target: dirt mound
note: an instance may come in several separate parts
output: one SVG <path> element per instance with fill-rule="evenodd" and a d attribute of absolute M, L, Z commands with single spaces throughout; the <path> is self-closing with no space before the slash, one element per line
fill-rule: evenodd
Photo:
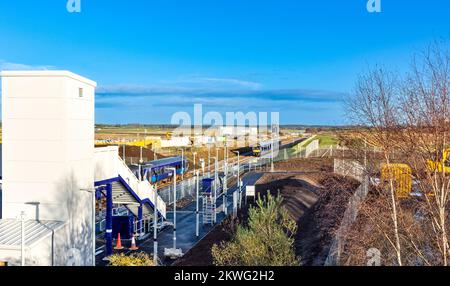
<path fill-rule="evenodd" d="M 130 164 L 130 159 L 133 158 L 133 163 L 138 163 L 138 161 L 140 157 L 141 148 L 136 146 L 125 146 L 125 152 L 126 162 Z M 153 160 L 158 159 L 166 158 L 166 156 L 153 152 L 151 149 L 147 148 L 142 148 L 142 157 L 144 162 L 153 161 Z M 119 146 L 119 154 L 123 159 L 124 148 L 123 144 L 122 146 Z"/>
<path fill-rule="evenodd" d="M 320 181 L 323 187 L 319 194 L 318 200 L 314 206 L 306 211 L 304 215 L 298 220 L 298 231 L 295 240 L 296 253 L 301 259 L 301 264 L 314 266 L 323 265 L 328 254 L 332 240 L 339 226 L 348 204 L 349 199 L 359 185 L 357 181 L 334 175 L 324 176 Z"/>
<path fill-rule="evenodd" d="M 310 158 L 306 159 L 300 158 L 295 158 L 287 161 L 283 161 L 275 163 L 275 169 L 277 172 L 282 171 L 295 171 L 316 172 L 333 172 L 333 160 L 326 158 Z"/>

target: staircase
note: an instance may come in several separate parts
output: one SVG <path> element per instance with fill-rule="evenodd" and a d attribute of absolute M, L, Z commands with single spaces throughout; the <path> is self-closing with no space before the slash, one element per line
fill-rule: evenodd
<path fill-rule="evenodd" d="M 211 195 L 204 195 L 203 198 L 202 203 L 203 201 L 203 224 L 213 224 L 214 216 L 213 198 L 212 197 Z"/>
<path fill-rule="evenodd" d="M 126 189 L 122 183 L 118 182 L 114 182 L 112 185 L 113 197 L 113 203 L 118 204 L 125 205 L 128 210 L 135 216 L 138 217 L 139 208 L 140 204 L 139 200 L 135 197 Z M 143 217 L 153 217 L 154 211 L 153 213 L 153 208 L 148 205 L 150 204 L 143 204 Z"/>
<path fill-rule="evenodd" d="M 95 182 L 96 186 L 104 186 L 107 184 L 112 184 L 112 196 L 113 204 L 121 205 L 125 207 L 134 215 L 138 218 L 138 209 L 142 204 L 143 210 L 143 217 L 153 217 L 155 205 L 157 210 L 158 216 L 164 220 L 166 217 L 166 204 L 159 195 L 155 191 L 156 189 L 147 181 L 140 181 L 134 174 L 120 157 L 118 153 L 118 146 L 110 146 L 108 147 L 95 148 Z"/>
<path fill-rule="evenodd" d="M 143 216 L 153 214 L 153 209 L 155 205 L 155 188 L 147 181 L 140 181 L 117 154 L 118 168 L 119 182 L 113 182 L 113 203 L 120 203 L 129 206 L 130 211 L 137 215 L 137 208 L 141 203 L 143 206 Z M 158 214 L 165 219 L 166 217 L 166 204 L 158 194 L 156 194 L 156 202 Z"/>

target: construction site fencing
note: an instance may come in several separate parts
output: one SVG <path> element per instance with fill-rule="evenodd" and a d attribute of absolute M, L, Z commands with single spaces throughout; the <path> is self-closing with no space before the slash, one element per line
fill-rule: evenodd
<path fill-rule="evenodd" d="M 346 235 L 357 218 L 361 203 L 364 201 L 368 193 L 369 187 L 369 176 L 364 171 L 364 167 L 357 162 L 353 161 L 338 159 L 334 159 L 334 172 L 339 175 L 351 177 L 359 180 L 361 184 L 350 198 L 339 227 L 331 244 L 329 252 L 325 262 L 325 266 L 339 266 L 340 264 L 342 253 L 344 248 Z"/>

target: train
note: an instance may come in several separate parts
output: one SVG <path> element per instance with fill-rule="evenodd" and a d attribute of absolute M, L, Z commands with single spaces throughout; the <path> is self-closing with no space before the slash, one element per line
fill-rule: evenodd
<path fill-rule="evenodd" d="M 185 174 L 189 169 L 189 163 L 186 157 L 178 156 L 176 157 L 172 157 L 160 159 L 144 163 L 140 165 L 133 165 L 129 167 L 135 175 L 142 180 L 146 180 L 153 184 L 167 180 L 171 179 L 173 175 L 171 170 L 169 168 L 176 168 L 176 174 L 179 175 Z"/>
<path fill-rule="evenodd" d="M 259 157 L 263 156 L 272 152 L 272 149 L 280 146 L 280 142 L 279 140 L 277 141 L 270 140 L 268 141 L 263 141 L 257 144 L 256 146 L 252 147 L 252 152 L 253 156 L 258 157 Z"/>

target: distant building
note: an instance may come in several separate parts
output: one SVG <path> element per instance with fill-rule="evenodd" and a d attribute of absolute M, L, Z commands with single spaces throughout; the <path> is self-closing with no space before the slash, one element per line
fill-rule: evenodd
<path fill-rule="evenodd" d="M 191 141 L 189 137 L 185 136 L 186 137 L 172 137 L 172 138 L 167 140 L 165 139 L 161 139 L 161 148 L 176 147 L 186 147 L 191 146 Z"/>
<path fill-rule="evenodd" d="M 245 126 L 220 126 L 218 130 L 218 135 L 223 137 L 224 136 L 229 138 L 232 137 L 239 137 L 252 136 L 257 136 L 258 132 L 258 128 L 257 127 Z"/>

